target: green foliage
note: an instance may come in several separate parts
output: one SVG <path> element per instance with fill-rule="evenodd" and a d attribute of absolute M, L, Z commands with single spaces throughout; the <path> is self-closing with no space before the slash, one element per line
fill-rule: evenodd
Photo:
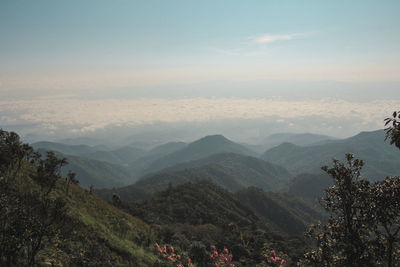
<path fill-rule="evenodd" d="M 397 266 L 400 262 L 394 257 L 399 249 L 400 213 L 400 177 L 389 177 L 383 181 L 372 184 L 361 177 L 361 170 L 364 162 L 355 158 L 350 154 L 346 154 L 346 165 L 335 160 L 333 168 L 322 167 L 333 179 L 334 185 L 326 190 L 325 196 L 321 201 L 325 209 L 330 215 L 328 221 L 324 224 L 320 222 L 311 227 L 308 234 L 316 239 L 317 249 L 311 251 L 305 255 L 304 266 Z"/>
<path fill-rule="evenodd" d="M 0 241 L 0 262 L 2 266 L 12 266 L 16 265 L 29 266 L 33 266 L 37 263 L 36 259 L 38 254 L 44 247 L 46 243 L 52 243 L 64 225 L 65 218 L 66 214 L 65 203 L 61 198 L 52 198 L 49 195 L 54 188 L 56 182 L 59 177 L 59 168 L 65 163 L 65 159 L 57 159 L 53 154 L 49 153 L 47 159 L 42 159 L 39 154 L 35 154 L 30 147 L 21 143 L 17 134 L 0 130 L 0 156 L 2 160 L 0 163 L 0 224 L 1 228 Z M 28 177 L 33 178 L 38 184 L 32 184 L 30 189 L 21 192 L 19 185 Z M 29 173 L 24 168 L 27 163 L 31 161 L 32 167 Z"/>
<path fill-rule="evenodd" d="M 386 118 L 385 121 L 385 126 L 388 128 L 385 128 L 386 134 L 385 140 L 390 139 L 390 144 L 394 144 L 396 147 L 400 149 L 400 111 L 397 111 L 393 112 L 392 117 Z"/>

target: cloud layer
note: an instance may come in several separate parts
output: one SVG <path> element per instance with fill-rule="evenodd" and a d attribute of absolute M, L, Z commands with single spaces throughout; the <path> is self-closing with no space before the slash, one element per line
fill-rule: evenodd
<path fill-rule="evenodd" d="M 18 100 L 0 101 L 0 125 L 6 126 L 29 125 L 35 125 L 49 134 L 54 133 L 61 129 L 70 134 L 84 134 L 93 132 L 111 125 L 124 126 L 135 126 L 156 123 L 207 122 L 237 119 L 252 120 L 273 119 L 276 124 L 284 124 L 289 127 L 296 126 L 296 131 L 307 132 L 314 118 L 318 118 L 318 125 L 314 125 L 320 133 L 331 134 L 328 129 L 324 130 L 331 121 L 335 121 L 339 132 L 343 130 L 343 135 L 354 133 L 364 130 L 371 130 L 383 127 L 382 120 L 400 105 L 400 101 L 377 101 L 358 103 L 331 99 L 307 101 L 291 101 L 271 99 L 212 98 L 199 98 L 165 99 L 160 98 L 148 99 L 110 100 L 83 100 L 70 97 L 71 98 L 41 98 L 30 100 Z M 356 121 L 358 125 L 344 125 L 349 120 Z M 337 122 L 343 120 L 343 125 L 338 125 Z"/>

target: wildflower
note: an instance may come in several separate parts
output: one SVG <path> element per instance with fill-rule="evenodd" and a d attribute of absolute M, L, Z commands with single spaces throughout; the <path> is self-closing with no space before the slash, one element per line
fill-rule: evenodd
<path fill-rule="evenodd" d="M 224 254 L 228 254 L 229 252 L 227 248 L 225 247 L 224 246 L 223 252 Z"/>

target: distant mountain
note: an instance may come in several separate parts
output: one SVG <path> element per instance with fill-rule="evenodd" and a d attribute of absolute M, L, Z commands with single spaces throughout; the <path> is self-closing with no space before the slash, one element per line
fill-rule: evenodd
<path fill-rule="evenodd" d="M 200 159 L 214 154 L 225 152 L 230 152 L 247 155 L 253 156 L 257 156 L 257 154 L 243 146 L 233 142 L 221 135 L 210 135 L 212 136 L 207 136 L 189 144 L 185 147 L 179 150 L 172 153 L 166 155 L 156 160 L 152 163 L 145 169 L 143 173 L 153 173 L 171 166 L 188 161 Z"/>
<path fill-rule="evenodd" d="M 242 144 L 252 150 L 256 152 L 261 154 L 265 152 L 266 150 L 279 145 L 286 142 L 301 146 L 305 146 L 327 142 L 331 141 L 336 139 L 330 136 L 322 135 L 307 133 L 302 133 L 298 134 L 294 133 L 280 133 L 274 134 L 269 136 L 258 145 Z"/>
<path fill-rule="evenodd" d="M 341 140 L 337 140 L 315 145 L 311 145 L 303 147 L 288 143 L 284 143 L 278 146 L 268 150 L 263 154 L 262 159 L 285 167 L 294 174 L 309 173 L 323 173 L 320 169 L 322 165 L 332 165 L 332 159 L 336 158 L 343 161 L 345 153 L 353 153 L 356 157 L 365 161 L 365 165 L 363 169 L 364 176 L 372 180 L 380 180 L 387 176 L 400 174 L 400 153 L 395 147 L 384 141 L 385 134 L 383 130 L 370 132 L 363 132 L 353 137 Z"/>
<path fill-rule="evenodd" d="M 168 143 L 157 146 L 147 152 L 146 156 L 156 155 L 159 156 L 163 156 L 174 152 L 181 149 L 185 148 L 187 145 L 187 143 L 183 142 L 168 142 Z"/>
<path fill-rule="evenodd" d="M 54 151 L 59 158 L 63 157 L 67 158 L 68 165 L 62 169 L 62 174 L 65 176 L 69 170 L 76 173 L 76 177 L 82 187 L 88 188 L 92 185 L 96 188 L 105 188 L 118 187 L 133 183 L 137 180 L 131 175 L 129 170 L 124 166 L 96 160 L 86 158 L 78 156 L 67 155 L 59 152 Z M 44 155 L 46 154 L 46 150 L 42 149 L 37 149 L 40 153 Z"/>
<path fill-rule="evenodd" d="M 95 160 L 81 157 L 68 155 L 67 158 L 69 164 L 64 169 L 65 173 L 67 169 L 77 174 L 77 178 L 80 182 L 81 186 L 88 188 L 91 184 L 96 188 L 108 188 L 121 186 L 135 182 L 137 180 L 131 174 L 131 173 L 127 168 L 123 166 L 102 161 Z"/>
<path fill-rule="evenodd" d="M 145 176 L 136 183 L 137 186 L 143 187 L 150 191 L 159 191 L 165 189 L 170 185 L 176 185 L 191 181 L 205 180 L 210 180 L 219 185 L 231 191 L 234 191 L 251 186 L 256 186 L 266 190 L 275 190 L 283 185 L 291 178 L 291 174 L 284 168 L 275 164 L 269 163 L 257 158 L 231 153 L 221 153 L 197 160 L 178 164 L 168 168 L 157 174 Z"/>
<path fill-rule="evenodd" d="M 310 145 L 321 142 L 322 141 L 331 140 L 335 140 L 335 138 L 330 136 L 316 134 L 306 133 L 302 133 L 298 134 L 294 133 L 277 133 L 279 134 L 274 134 L 269 136 L 267 139 L 267 143 L 273 144 L 271 143 L 280 144 L 285 142 L 289 142 L 300 146 L 305 146 Z"/>
<path fill-rule="evenodd" d="M 146 151 L 142 149 L 138 148 L 134 148 L 127 146 L 126 147 L 122 147 L 114 150 L 108 151 L 100 150 L 88 153 L 85 153 L 80 156 L 85 157 L 92 159 L 94 159 L 111 163 L 125 165 L 142 157 L 146 154 Z"/>
<path fill-rule="evenodd" d="M 93 159 L 115 164 L 127 165 L 131 162 L 136 160 L 146 154 L 146 151 L 142 149 L 127 146 L 115 149 L 109 150 L 104 146 L 99 145 L 95 146 L 81 145 L 69 145 L 60 143 L 50 142 L 38 142 L 31 145 L 37 149 L 43 149 L 49 151 L 53 151 L 58 152 L 69 155 L 78 156 L 90 159 Z"/>
<path fill-rule="evenodd" d="M 43 141 L 42 142 L 38 142 L 31 144 L 32 147 L 36 149 L 43 149 L 47 151 L 55 151 L 70 155 L 81 155 L 87 153 L 92 153 L 96 151 L 96 149 L 88 145 L 69 145 L 60 143 Z"/>
<path fill-rule="evenodd" d="M 104 145 L 104 143 L 102 140 L 94 138 L 88 137 L 78 137 L 74 138 L 69 138 L 58 140 L 57 139 L 57 143 L 60 143 L 68 145 L 84 145 L 93 146 Z"/>
<path fill-rule="evenodd" d="M 142 157 L 130 162 L 129 167 L 129 168 L 134 175 L 138 177 L 143 176 L 150 165 L 155 161 L 161 158 L 166 155 L 182 149 L 186 147 L 187 145 L 186 143 L 182 142 L 170 142 L 156 147 L 150 150 Z"/>

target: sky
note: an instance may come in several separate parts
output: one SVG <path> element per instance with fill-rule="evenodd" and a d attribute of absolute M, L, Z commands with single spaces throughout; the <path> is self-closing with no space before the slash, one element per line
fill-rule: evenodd
<path fill-rule="evenodd" d="M 349 136 L 363 130 L 372 130 L 380 127 L 382 120 L 398 107 L 400 102 L 400 0 L 379 0 L 332 1 L 212 0 L 195 1 L 189 0 L 152 1 L 116 0 L 34 0 L 0 0 L 0 127 L 19 130 L 24 134 L 34 134 L 56 138 L 62 132 L 66 135 L 86 134 L 113 125 L 146 125 L 158 122 L 166 123 L 247 119 L 257 120 L 252 127 L 264 123 L 271 126 L 270 133 L 281 131 L 305 132 L 310 130 L 342 137 Z M 294 129 L 291 121 L 284 127 L 275 127 L 269 122 L 293 119 L 293 114 L 305 121 L 317 118 L 322 122 L 311 129 L 307 123 Z M 323 122 L 332 122 L 336 129 L 324 130 Z M 357 119 L 361 122 L 345 124 L 348 118 Z M 335 121 L 343 117 L 343 126 Z"/>

